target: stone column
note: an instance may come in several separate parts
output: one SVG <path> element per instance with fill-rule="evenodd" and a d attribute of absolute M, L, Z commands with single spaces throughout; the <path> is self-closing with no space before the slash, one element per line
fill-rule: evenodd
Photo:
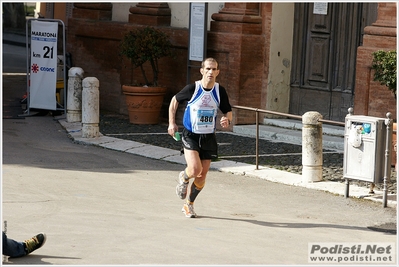
<path fill-rule="evenodd" d="M 94 20 L 111 21 L 112 19 L 112 3 L 74 3 L 73 14 L 73 18 L 81 18 Z"/>
<path fill-rule="evenodd" d="M 357 51 L 355 91 L 354 98 L 354 113 L 364 115 L 379 117 L 384 117 L 388 106 L 392 114 L 394 119 L 396 119 L 396 101 L 392 92 L 378 82 L 373 80 L 375 73 L 371 70 L 371 66 L 373 58 L 372 53 L 379 50 L 396 50 L 397 45 L 396 10 L 396 2 L 378 3 L 378 14 L 376 22 L 369 26 L 365 27 L 362 46 L 359 46 Z"/>
<path fill-rule="evenodd" d="M 166 2 L 160 3 L 148 3 L 139 3 L 134 7 L 130 7 L 129 12 L 130 10 L 129 19 L 129 23 L 132 23 L 140 25 L 159 26 L 170 26 L 171 22 L 171 10 Z"/>
<path fill-rule="evenodd" d="M 263 66 L 265 38 L 262 34 L 262 18 L 260 15 L 260 3 L 225 3 L 224 8 L 217 13 L 212 14 L 212 19 L 209 32 L 207 37 L 208 51 L 207 55 L 217 59 L 221 68 L 220 80 L 228 79 L 228 91 L 230 100 L 233 105 L 237 105 L 253 107 L 260 107 L 261 99 L 261 92 L 264 70 Z M 233 110 L 233 124 L 250 123 L 255 123 L 255 117 L 252 111 L 238 110 Z M 250 94 L 241 88 L 246 88 L 250 85 L 253 89 Z M 225 73 L 229 76 L 224 78 Z M 223 52 L 228 51 L 228 53 Z"/>
<path fill-rule="evenodd" d="M 232 32 L 250 34 L 260 34 L 262 29 L 262 19 L 260 16 L 259 3 L 225 3 L 224 8 L 217 13 L 212 14 L 212 19 L 215 21 L 211 21 L 211 31 L 226 32 Z"/>
<path fill-rule="evenodd" d="M 94 77 L 88 77 L 83 80 L 82 105 L 82 138 L 94 138 L 99 136 L 99 80 Z"/>
<path fill-rule="evenodd" d="M 72 67 L 68 73 L 68 84 L 67 107 L 67 122 L 80 122 L 82 119 L 82 80 L 84 72 L 82 68 L 76 67 Z"/>

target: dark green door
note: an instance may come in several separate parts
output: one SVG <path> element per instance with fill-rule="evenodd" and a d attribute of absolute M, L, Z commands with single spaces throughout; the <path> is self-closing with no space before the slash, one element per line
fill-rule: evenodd
<path fill-rule="evenodd" d="M 348 108 L 353 106 L 353 100 L 355 80 L 356 55 L 357 47 L 361 45 L 364 27 L 374 22 L 377 17 L 377 3 L 328 3 L 326 15 L 314 14 L 314 3 L 295 3 L 295 18 L 291 80 L 290 103 L 290 114 L 302 115 L 308 111 L 316 111 L 322 114 L 324 119 L 339 121 L 344 121 Z"/>

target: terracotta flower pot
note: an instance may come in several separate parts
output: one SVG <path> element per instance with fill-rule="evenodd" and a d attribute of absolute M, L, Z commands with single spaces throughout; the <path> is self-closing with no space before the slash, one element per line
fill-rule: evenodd
<path fill-rule="evenodd" d="M 128 110 L 130 123 L 137 124 L 157 124 L 159 121 L 160 112 L 162 107 L 164 96 L 166 94 L 167 88 L 165 87 L 140 87 L 136 86 L 122 85 L 122 90 L 125 96 Z"/>

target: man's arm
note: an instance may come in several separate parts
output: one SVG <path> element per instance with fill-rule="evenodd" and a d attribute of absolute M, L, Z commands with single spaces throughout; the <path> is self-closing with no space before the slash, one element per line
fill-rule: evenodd
<path fill-rule="evenodd" d="M 175 96 L 172 97 L 169 107 L 169 121 L 168 134 L 172 136 L 174 136 L 175 132 L 179 131 L 178 130 L 178 127 L 175 121 L 175 117 L 179 102 L 177 101 Z"/>

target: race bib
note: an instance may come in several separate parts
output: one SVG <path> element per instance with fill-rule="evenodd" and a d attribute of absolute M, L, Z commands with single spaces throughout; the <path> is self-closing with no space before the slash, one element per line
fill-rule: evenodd
<path fill-rule="evenodd" d="M 201 109 L 197 111 L 196 121 L 194 124 L 194 132 L 197 133 L 203 134 L 212 133 L 214 130 L 215 125 L 214 124 L 215 114 L 216 110 L 206 109 Z"/>
<path fill-rule="evenodd" d="M 201 126 L 208 125 L 213 126 L 214 114 L 214 110 L 198 110 L 197 117 L 198 121 L 198 125 Z"/>

